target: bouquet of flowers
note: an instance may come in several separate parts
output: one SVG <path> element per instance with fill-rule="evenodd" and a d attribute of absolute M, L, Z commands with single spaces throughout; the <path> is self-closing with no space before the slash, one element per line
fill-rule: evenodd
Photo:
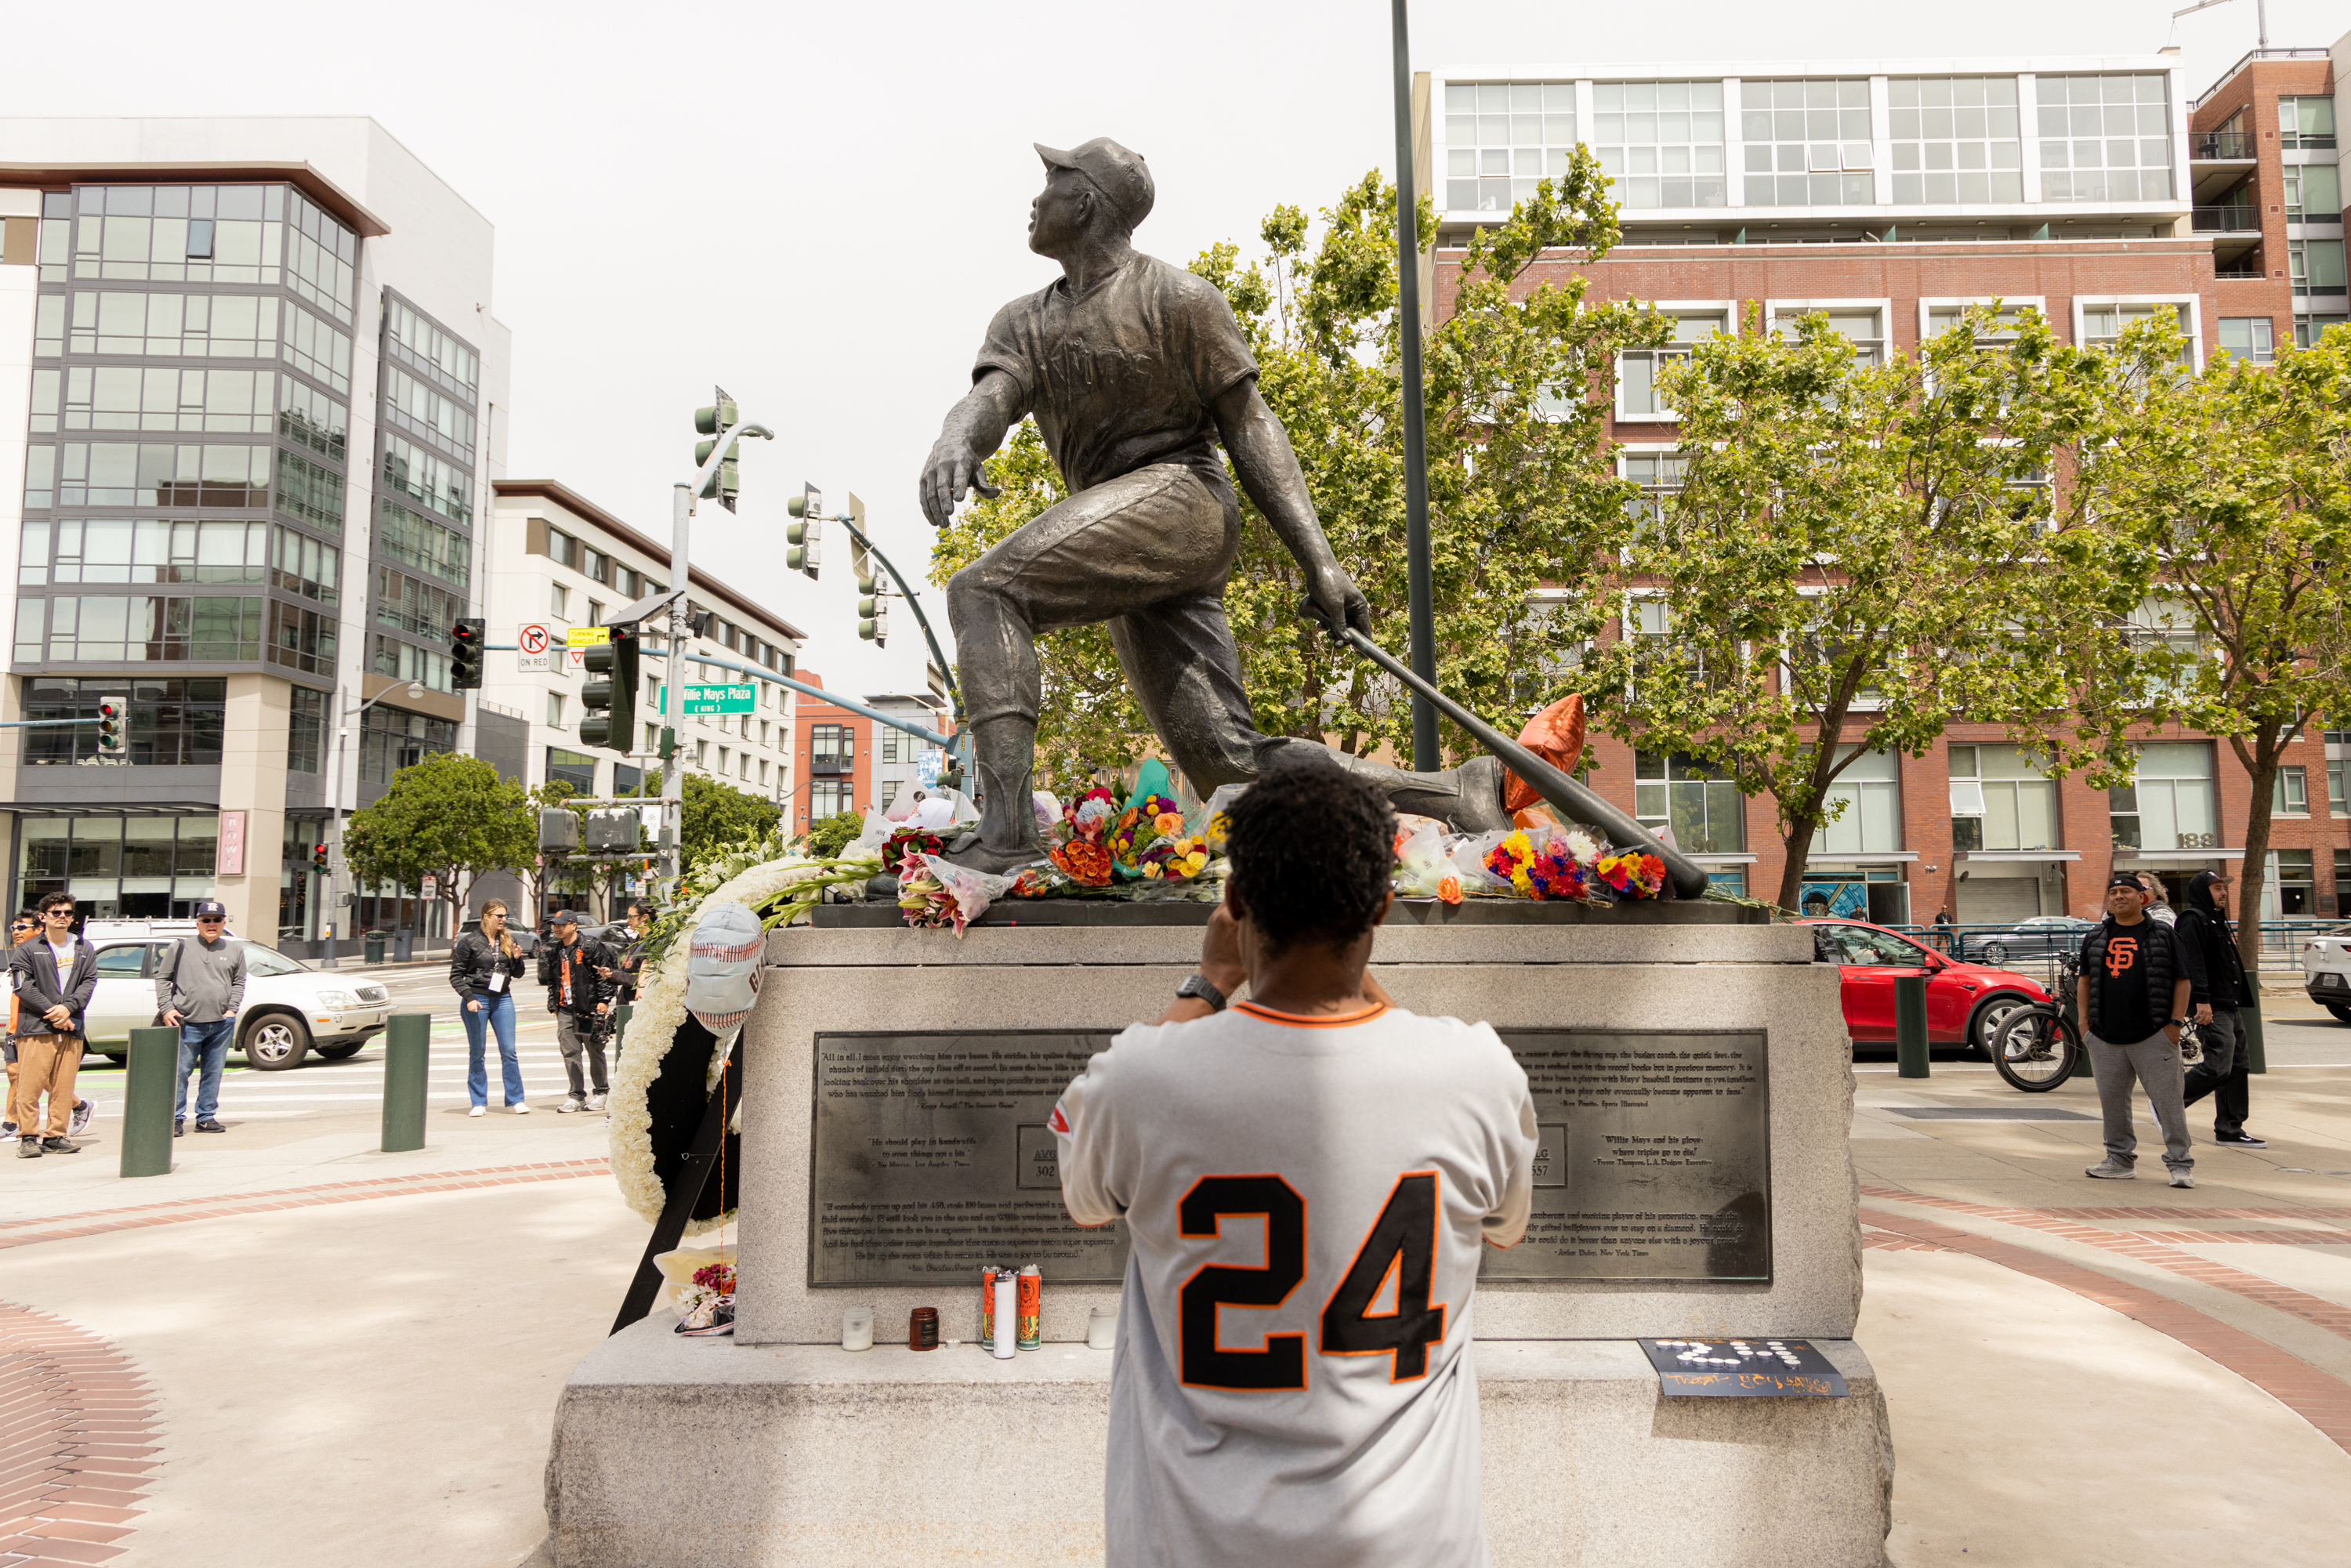
<path fill-rule="evenodd" d="M 899 904 L 909 925 L 936 927 L 951 925 L 958 938 L 1012 884 L 1009 879 L 957 866 L 931 853 L 910 852 L 901 864 Z"/>
<path fill-rule="evenodd" d="M 1409 827 L 1400 824 L 1395 845 L 1397 866 L 1393 885 L 1399 895 L 1410 897 L 1436 897 L 1449 904 L 1458 904 L 1462 896 L 1461 881 L 1446 856 L 1442 824 L 1431 819 L 1416 818 Z"/>
<path fill-rule="evenodd" d="M 1051 846 L 1047 852 L 1053 867 L 1081 886 L 1097 887 L 1109 885 L 1114 874 L 1112 855 L 1103 843 L 1118 810 L 1109 789 L 1096 786 L 1073 798 L 1062 812 L 1067 836 L 1065 841 Z"/>
<path fill-rule="evenodd" d="M 1660 858 L 1635 848 L 1599 858 L 1594 868 L 1601 882 L 1620 899 L 1656 898 L 1660 896 L 1665 882 L 1665 865 Z"/>
<path fill-rule="evenodd" d="M 1597 841 L 1580 831 L 1540 828 L 1516 830 L 1501 834 L 1483 852 L 1482 867 L 1498 884 L 1505 884 L 1519 895 L 1541 901 L 1612 902 L 1609 885 L 1595 871 L 1601 850 Z"/>
<path fill-rule="evenodd" d="M 673 1291 L 682 1314 L 674 1333 L 691 1336 L 730 1333 L 734 1315 L 735 1270 L 731 1263 L 722 1261 L 705 1265 L 694 1270 L 691 1282 Z"/>
<path fill-rule="evenodd" d="M 881 862 L 884 873 L 898 874 L 904 858 L 910 853 L 935 854 L 941 852 L 945 847 L 941 837 L 935 832 L 925 828 L 909 824 L 901 824 L 893 829 L 881 847 Z"/>
<path fill-rule="evenodd" d="M 1178 799 L 1165 764 L 1155 758 L 1145 762 L 1139 771 L 1135 789 L 1110 833 L 1105 845 L 1119 875 L 1127 878 L 1180 881 L 1197 876 L 1208 862 L 1205 834 L 1195 831 L 1190 817 L 1206 814 Z"/>

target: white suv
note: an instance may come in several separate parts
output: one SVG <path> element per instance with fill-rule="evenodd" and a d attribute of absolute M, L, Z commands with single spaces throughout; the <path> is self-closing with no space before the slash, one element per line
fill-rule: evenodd
<path fill-rule="evenodd" d="M 2306 993 L 2339 1020 L 2351 1022 L 2351 926 L 2343 926 L 2306 940 L 2302 956 Z"/>
<path fill-rule="evenodd" d="M 312 1050 L 329 1061 L 351 1057 L 385 1027 L 392 1007 L 384 987 L 319 971 L 256 941 L 243 941 L 247 979 L 235 1038 L 252 1067 L 265 1071 L 295 1069 Z M 156 1022 L 154 978 L 163 955 L 179 936 L 196 934 L 193 921 L 91 920 L 83 933 L 98 953 L 98 983 L 86 1019 L 92 1048 L 118 1062 L 126 1060 L 130 1030 Z"/>

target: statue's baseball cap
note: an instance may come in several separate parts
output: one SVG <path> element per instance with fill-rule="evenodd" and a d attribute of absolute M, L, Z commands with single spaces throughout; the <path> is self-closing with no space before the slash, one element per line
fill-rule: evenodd
<path fill-rule="evenodd" d="M 1048 166 L 1071 168 L 1084 175 L 1108 199 L 1114 213 L 1131 228 L 1139 225 L 1151 212 L 1155 197 L 1155 183 L 1143 157 L 1107 138 L 1095 138 L 1067 151 L 1033 144 Z"/>

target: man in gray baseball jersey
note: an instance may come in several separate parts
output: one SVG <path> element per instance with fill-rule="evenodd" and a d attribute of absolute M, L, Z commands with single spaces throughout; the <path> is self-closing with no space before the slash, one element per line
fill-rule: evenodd
<path fill-rule="evenodd" d="M 1106 1490 L 1107 1562 L 1115 1568 L 1279 1563 L 1285 1568 L 1482 1568 L 1478 1403 L 1472 1353 L 1472 1297 L 1483 1244 L 1515 1245 L 1529 1221 L 1536 1124 L 1525 1074 L 1490 1027 L 1397 1009 L 1364 967 L 1389 898 L 1394 814 L 1368 781 L 1329 764 L 1283 758 L 1229 808 L 1229 890 L 1204 944 L 1203 964 L 1157 1025 L 1129 1028 L 1070 1085 L 1052 1113 L 1066 1207 L 1081 1226 L 1126 1219 L 1131 1239 L 1113 1368 Z M 1226 1005 L 1246 979 L 1250 999 Z"/>
<path fill-rule="evenodd" d="M 1071 493 L 955 576 L 946 589 L 982 793 L 981 846 L 954 859 L 996 872 L 1040 858 L 1029 786 L 1042 684 L 1033 640 L 1039 632 L 1106 622 L 1130 686 L 1178 766 L 1198 791 L 1253 779 L 1277 752 L 1311 748 L 1373 780 L 1397 806 L 1471 831 L 1507 826 L 1501 764 L 1481 757 L 1449 773 L 1413 774 L 1255 728 L 1222 599 L 1241 535 L 1239 505 L 1216 447 L 1224 445 L 1251 497 L 1303 570 L 1310 600 L 1330 625 L 1371 630 L 1367 601 L 1332 553 L 1286 433 L 1258 392 L 1256 365 L 1228 302 L 1207 280 L 1134 250 L 1130 235 L 1152 208 L 1155 188 L 1142 157 L 1100 137 L 1066 152 L 1038 146 L 1049 176 L 1032 207 L 1029 248 L 1062 264 L 1064 277 L 998 312 L 975 362 L 972 390 L 948 414 L 921 477 L 922 507 L 940 528 L 970 489 L 992 496 L 980 466 L 1023 415 L 1031 415 Z"/>

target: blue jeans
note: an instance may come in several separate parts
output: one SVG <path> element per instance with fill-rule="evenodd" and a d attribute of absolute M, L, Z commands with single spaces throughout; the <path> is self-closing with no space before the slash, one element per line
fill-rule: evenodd
<path fill-rule="evenodd" d="M 235 1019 L 228 1019 L 209 1022 L 183 1022 L 180 1028 L 174 1114 L 175 1122 L 185 1120 L 188 1074 L 199 1071 L 196 1113 L 199 1121 L 216 1118 L 219 1087 Z"/>
<path fill-rule="evenodd" d="M 460 1008 L 469 1043 L 468 1089 L 473 1105 L 486 1105 L 488 1087 L 486 1065 L 486 1035 L 494 1028 L 497 1040 L 506 1106 L 520 1103 L 525 1097 L 515 1039 L 514 1004 L 511 991 L 503 991 L 495 996 L 475 995 Z"/>

